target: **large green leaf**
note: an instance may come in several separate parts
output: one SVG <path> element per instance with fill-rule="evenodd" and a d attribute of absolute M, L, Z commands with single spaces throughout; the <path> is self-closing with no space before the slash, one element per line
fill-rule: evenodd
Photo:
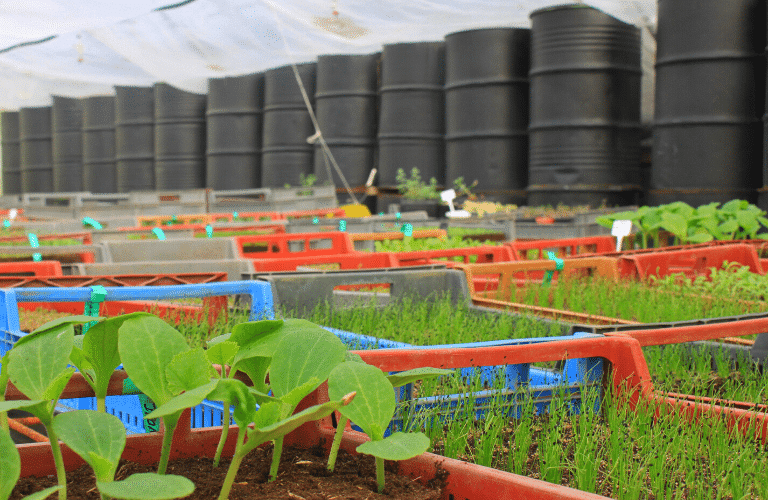
<path fill-rule="evenodd" d="M 20 457 L 15 445 L 7 431 L 0 429 L 0 500 L 7 500 L 17 481 L 20 475 Z"/>
<path fill-rule="evenodd" d="M 747 211 L 736 211 L 736 217 L 737 221 L 747 234 L 751 234 L 756 232 L 760 227 L 760 225 L 757 219 L 757 214 L 753 212 Z"/>
<path fill-rule="evenodd" d="M 248 432 L 248 439 L 245 448 L 248 452 L 264 442 L 274 440 L 287 434 L 305 423 L 317 420 L 325 417 L 347 404 L 353 399 L 354 394 L 347 395 L 339 401 L 333 401 L 313 406 L 282 420 L 265 427 L 258 427 Z M 262 409 L 258 413 L 268 407 L 267 412 L 264 417 L 259 417 L 259 422 L 264 422 L 274 419 L 275 415 L 280 411 L 278 405 L 269 404 L 263 405 Z"/>
<path fill-rule="evenodd" d="M 331 400 L 339 399 L 351 392 L 356 392 L 356 396 L 352 402 L 340 410 L 343 415 L 359 426 L 374 440 L 383 440 L 385 430 L 392 419 L 396 406 L 396 402 L 393 387 L 381 369 L 371 365 L 352 362 L 346 362 L 336 366 L 330 374 L 328 381 L 328 393 Z"/>
<path fill-rule="evenodd" d="M 70 354 L 73 348 L 74 329 L 71 324 L 61 324 L 42 332 L 33 338 L 23 343 L 17 343 L 9 353 L 7 361 L 10 380 L 22 393 L 30 399 L 46 399 L 44 395 L 49 387 L 66 368 L 68 364 Z"/>
<path fill-rule="evenodd" d="M 177 394 L 181 393 L 209 383 L 212 377 L 216 376 L 215 371 L 206 356 L 202 348 L 198 348 L 176 354 L 166 369 L 166 376 L 168 384 L 168 388 L 172 393 Z"/>
<path fill-rule="evenodd" d="M 281 402 L 271 402 L 262 405 L 254 414 L 253 424 L 256 429 L 264 428 L 273 425 L 281 420 Z"/>
<path fill-rule="evenodd" d="M 243 428 L 254 421 L 254 414 L 256 411 L 256 399 L 247 386 L 241 381 L 234 379 L 220 379 L 214 390 L 209 393 L 208 398 L 217 401 L 229 401 L 234 407 L 234 417 L 235 421 L 239 427 Z"/>
<path fill-rule="evenodd" d="M 229 341 L 230 338 L 232 334 L 230 333 L 227 333 L 223 334 L 213 338 L 206 342 L 206 346 L 209 348 L 214 346 L 221 342 Z"/>
<path fill-rule="evenodd" d="M 110 379 L 115 369 L 120 365 L 121 361 L 118 349 L 118 335 L 119 329 L 126 320 L 136 317 L 149 316 L 145 313 L 134 313 L 107 319 L 91 327 L 84 336 L 82 345 L 83 355 L 93 368 L 96 382 L 94 389 L 96 396 L 100 398 L 105 397 Z"/>
<path fill-rule="evenodd" d="M 60 439 L 71 449 L 91 466 L 98 481 L 112 481 L 126 442 L 126 432 L 124 426 L 118 418 L 110 414 L 88 410 L 79 410 L 58 414 L 53 421 L 53 428 Z"/>
<path fill-rule="evenodd" d="M 70 379 L 76 370 L 74 367 L 68 367 L 58 374 L 51 382 L 42 395 L 41 399 L 46 400 L 57 400 L 60 396 L 68 383 Z"/>
<path fill-rule="evenodd" d="M 687 220 L 684 216 L 676 213 L 669 213 L 665 212 L 662 215 L 661 227 L 670 232 L 680 239 L 684 239 L 687 235 L 687 229 L 688 225 Z"/>
<path fill-rule="evenodd" d="M 232 365 L 232 362 L 239 349 L 238 343 L 224 340 L 213 345 L 209 345 L 208 349 L 206 349 L 205 354 L 208 360 L 212 364 L 217 364 L 223 367 Z M 226 375 L 222 371 L 222 376 Z"/>
<path fill-rule="evenodd" d="M 10 401 L 0 401 L 0 413 L 23 408 L 31 413 L 36 414 L 46 409 L 48 401 L 36 400 L 12 400 Z"/>
<path fill-rule="evenodd" d="M 93 381 L 96 377 L 96 373 L 92 365 L 86 358 L 83 350 L 84 336 L 82 335 L 74 335 L 73 349 L 70 355 L 70 362 L 75 365 L 80 372 L 87 376 L 86 379 Z"/>
<path fill-rule="evenodd" d="M 0 359 L 0 401 L 3 401 L 7 386 L 9 378 L 8 367 L 7 368 L 9 356 L 8 355 L 10 351 L 7 351 Z"/>
<path fill-rule="evenodd" d="M 302 385 L 293 389 L 286 395 L 279 399 L 283 405 L 282 417 L 286 417 L 291 414 L 301 401 L 320 385 L 321 381 L 314 377 L 312 377 Z"/>
<path fill-rule="evenodd" d="M 22 500 L 43 500 L 47 498 L 52 494 L 57 492 L 63 488 L 63 486 L 53 486 L 34 493 L 23 498 Z"/>
<path fill-rule="evenodd" d="M 438 377 L 444 375 L 450 375 L 454 374 L 454 370 L 434 368 L 432 367 L 421 367 L 398 373 L 388 375 L 387 378 L 393 387 L 399 387 L 420 380 Z"/>
<path fill-rule="evenodd" d="M 269 388 L 268 384 L 266 382 L 266 375 L 272 360 L 271 357 L 250 357 L 252 358 L 242 359 L 233 365 L 235 370 L 245 373 L 251 380 L 254 388 L 262 392 L 268 392 Z"/>
<path fill-rule="evenodd" d="M 195 490 L 194 483 L 185 477 L 176 475 L 161 475 L 153 473 L 136 473 L 122 481 L 110 482 L 97 481 L 97 487 L 101 493 L 115 499 L 130 500 L 160 500 L 180 498 L 190 495 Z"/>
<path fill-rule="evenodd" d="M 63 327 L 72 326 L 89 322 L 104 319 L 100 317 L 81 316 L 70 316 L 53 320 L 42 325 L 28 334 L 20 338 L 14 345 L 15 346 L 22 345 L 27 342 L 34 339 L 39 335 L 47 333 L 52 330 L 59 331 Z"/>
<path fill-rule="evenodd" d="M 407 433 L 397 432 L 382 440 L 366 442 L 357 447 L 356 451 L 360 453 L 370 455 L 387 460 L 406 460 L 422 454 L 429 448 L 430 440 L 424 433 Z"/>
<path fill-rule="evenodd" d="M 184 336 L 160 318 L 153 316 L 133 317 L 125 321 L 119 329 L 118 348 L 124 368 L 138 389 L 148 396 L 158 405 L 162 405 L 176 395 L 169 388 L 166 374 L 166 370 L 177 354 L 190 350 Z"/>
<path fill-rule="evenodd" d="M 282 337 L 273 358 L 270 368 L 270 386 L 276 397 L 281 398 L 297 387 L 301 386 L 313 378 L 325 381 L 333 368 L 345 359 L 346 348 L 336 336 L 312 323 L 304 320 L 290 320 L 285 323 L 291 330 Z"/>
<path fill-rule="evenodd" d="M 295 320 L 281 321 L 266 320 L 257 322 L 240 324 L 234 327 L 232 336 L 230 340 L 238 343 L 240 348 L 233 362 L 236 366 L 242 360 L 254 357 L 272 357 L 283 335 L 291 330 L 291 323 Z"/>
<path fill-rule="evenodd" d="M 173 414 L 198 405 L 217 387 L 218 380 L 214 380 L 185 392 L 174 397 L 169 400 L 144 417 L 146 419 L 153 419 Z"/>
<path fill-rule="evenodd" d="M 735 212 L 742 209 L 744 209 L 750 204 L 744 200 L 735 199 L 727 202 L 721 207 L 721 211 L 726 212 Z"/>
<path fill-rule="evenodd" d="M 242 346 L 280 328 L 284 322 L 279 320 L 265 320 L 241 323 L 234 326 L 232 330 L 232 335 L 229 340 L 236 342 Z"/>
<path fill-rule="evenodd" d="M 739 226 L 737 219 L 728 219 L 718 226 L 718 231 L 722 234 L 724 234 L 730 237 L 730 234 L 738 230 Z"/>

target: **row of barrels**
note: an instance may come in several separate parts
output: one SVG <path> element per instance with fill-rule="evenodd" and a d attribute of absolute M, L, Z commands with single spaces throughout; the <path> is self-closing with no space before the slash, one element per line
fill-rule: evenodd
<path fill-rule="evenodd" d="M 681 199 L 694 204 L 755 196 L 761 173 L 760 117 L 764 111 L 765 62 L 756 48 L 765 45 L 764 1 L 738 0 L 729 3 L 701 0 L 693 11 L 671 0 L 659 0 L 656 106 L 651 171 L 640 166 L 641 31 L 594 8 L 571 4 L 532 12 L 531 29 L 501 28 L 471 30 L 447 35 L 444 41 L 384 45 L 381 54 L 319 56 L 316 62 L 278 68 L 261 73 L 209 80 L 208 96 L 188 93 L 162 83 L 150 88 L 116 87 L 116 95 L 78 99 L 54 98 L 52 108 L 28 108 L 2 115 L 4 192 L 66 191 L 117 192 L 147 189 L 178 189 L 208 187 L 220 190 L 295 185 L 313 173 L 321 183 L 341 184 L 340 171 L 351 187 L 363 186 L 371 169 L 377 167 L 379 187 L 395 187 L 397 170 L 418 168 L 424 180 L 433 177 L 443 186 L 460 177 L 476 183 L 475 192 L 501 201 L 534 204 L 630 204 L 644 191 L 650 202 L 661 203 Z M 306 107 L 312 107 L 324 141 L 307 141 L 317 130 Z"/>
<path fill-rule="evenodd" d="M 116 87 L 116 95 L 76 99 L 55 97 L 51 108 L 26 108 L 2 115 L 3 152 L 20 143 L 18 162 L 6 152 L 3 163 L 5 192 L 52 192 L 85 190 L 96 193 L 154 189 L 214 188 L 219 190 L 296 185 L 312 173 L 320 183 L 342 184 L 339 171 L 352 188 L 364 185 L 372 168 L 378 168 L 378 186 L 394 189 L 398 170 L 418 168 L 423 179 L 449 185 L 460 176 L 479 193 L 510 203 L 543 202 L 554 193 L 581 185 L 590 201 L 609 196 L 611 203 L 627 203 L 639 190 L 640 31 L 596 9 L 563 8 L 534 12 L 532 29 L 502 28 L 470 30 L 447 35 L 444 41 L 390 44 L 377 54 L 319 56 L 316 62 L 276 68 L 262 73 L 209 80 L 208 95 L 191 94 L 161 83 L 151 88 Z M 312 106 L 324 141 L 308 142 L 317 130 L 306 108 Z M 606 64 L 595 67 L 595 58 Z M 325 152 L 325 142 L 334 162 Z"/>

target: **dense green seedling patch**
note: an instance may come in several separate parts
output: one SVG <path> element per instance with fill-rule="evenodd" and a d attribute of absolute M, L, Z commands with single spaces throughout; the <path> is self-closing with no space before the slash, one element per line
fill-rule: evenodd
<path fill-rule="evenodd" d="M 501 243 L 489 240 L 483 241 L 472 240 L 470 239 L 465 240 L 460 236 L 450 236 L 447 238 L 415 238 L 407 236 L 400 240 L 391 240 L 375 241 L 375 247 L 377 252 L 404 252 L 430 250 L 438 250 L 460 248 L 468 248 L 480 246 L 497 245 Z"/>
<path fill-rule="evenodd" d="M 768 498 L 768 486 L 764 475 L 768 465 L 768 447 L 736 432 L 728 432 L 722 419 L 706 418 L 694 424 L 668 412 L 667 407 L 644 403 L 632 410 L 621 397 L 605 395 L 600 410 L 594 411 L 597 388 L 582 388 L 581 413 L 574 412 L 563 391 L 556 391 L 548 412 L 536 411 L 531 395 L 523 390 L 511 394 L 518 396 L 517 418 L 510 418 L 508 399 L 499 395 L 486 406 L 484 419 L 475 418 L 479 405 L 471 392 L 462 397 L 451 419 L 436 409 L 426 409 L 410 415 L 410 428 L 423 430 L 430 439 L 430 451 L 447 456 L 618 499 L 661 498 L 709 499 L 716 498 Z M 669 389 L 665 383 L 656 390 Z M 443 388 L 451 384 L 442 381 Z"/>
<path fill-rule="evenodd" d="M 734 363 L 723 350 L 715 350 L 712 355 L 705 347 L 682 344 L 675 344 L 666 346 L 643 347 L 645 358 L 654 382 L 668 391 L 759 404 L 768 404 L 768 370 L 762 370 L 745 355 Z"/>
<path fill-rule="evenodd" d="M 734 294 L 735 290 L 715 286 L 705 287 L 702 280 L 698 282 L 700 286 L 692 287 L 689 283 L 674 279 L 660 281 L 656 284 L 639 282 L 615 282 L 598 277 L 576 278 L 563 277 L 549 287 L 530 282 L 517 290 L 517 301 L 527 304 L 615 318 L 645 323 L 678 321 L 736 315 L 765 311 L 768 305 L 763 302 L 750 302 L 738 300 L 739 295 Z M 707 288 L 710 293 L 702 294 L 702 288 Z"/>
<path fill-rule="evenodd" d="M 365 335 L 417 345 L 435 345 L 465 343 L 509 339 L 557 336 L 564 334 L 564 328 L 560 325 L 544 323 L 533 318 L 503 314 L 483 313 L 470 310 L 466 304 L 453 304 L 448 296 L 443 296 L 434 301 L 417 300 L 408 298 L 382 308 L 366 305 L 357 306 L 347 309 L 337 309 L 325 304 L 306 314 L 297 314 L 291 310 L 283 313 L 286 317 L 303 317 L 317 324 Z"/>

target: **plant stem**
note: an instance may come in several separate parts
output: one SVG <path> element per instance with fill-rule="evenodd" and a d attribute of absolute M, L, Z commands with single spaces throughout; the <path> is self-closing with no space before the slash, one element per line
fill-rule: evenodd
<path fill-rule="evenodd" d="M 283 438 L 282 436 L 274 441 L 273 453 L 268 482 L 272 482 L 276 479 L 279 467 L 281 457 L 282 453 L 283 443 Z"/>
<path fill-rule="evenodd" d="M 385 476 L 384 459 L 379 457 L 375 457 L 376 473 L 378 488 L 378 492 L 379 494 L 383 493 L 385 485 Z"/>
<path fill-rule="evenodd" d="M 327 469 L 332 472 L 334 470 L 338 452 L 342 439 L 344 430 L 348 422 L 348 418 L 342 415 L 339 420 L 337 424 L 337 428 L 329 455 Z"/>
<path fill-rule="evenodd" d="M 106 413 L 105 398 L 106 397 L 98 397 L 97 400 L 97 411 L 99 412 Z"/>
<path fill-rule="evenodd" d="M 223 449 L 225 443 L 228 435 L 230 423 L 230 402 L 226 400 L 223 403 L 222 426 L 222 432 L 219 443 L 218 443 L 213 463 L 214 468 L 218 467 Z"/>
<path fill-rule="evenodd" d="M 52 426 L 52 420 L 44 424 L 49 438 L 57 476 L 58 485 L 62 487 L 58 493 L 59 500 L 66 500 L 67 495 L 66 488 L 66 472 L 64 467 L 62 455 L 58 438 Z"/>
<path fill-rule="evenodd" d="M 239 438 L 236 446 L 236 450 L 233 456 L 218 498 L 218 500 L 226 500 L 230 492 L 240 465 L 246 453 L 243 452 L 243 442 Z M 244 436 L 247 433 L 243 432 Z"/>
<path fill-rule="evenodd" d="M 158 474 L 162 475 L 165 474 L 169 460 L 170 452 L 173 436 L 178 420 L 174 418 L 172 423 L 167 421 L 172 419 L 163 418 L 164 428 L 164 433 L 163 437 L 160 461 L 158 465 Z"/>

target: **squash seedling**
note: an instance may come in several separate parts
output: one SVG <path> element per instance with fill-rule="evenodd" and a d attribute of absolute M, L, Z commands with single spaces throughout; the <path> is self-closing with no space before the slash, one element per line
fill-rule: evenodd
<path fill-rule="evenodd" d="M 19 453 L 9 434 L 4 430 L 0 430 L 0 500 L 8 500 L 13 489 L 20 476 L 21 466 Z M 54 486 L 25 497 L 24 500 L 43 500 L 62 488 L 62 486 Z"/>
<path fill-rule="evenodd" d="M 291 330 L 281 336 L 277 344 L 269 367 L 270 387 L 274 396 L 280 400 L 278 419 L 284 419 L 293 413 L 301 400 L 327 380 L 329 375 L 334 368 L 345 360 L 347 349 L 337 336 L 306 320 L 290 320 Z M 283 439 L 281 436 L 275 440 L 269 481 L 276 479 L 282 449 Z M 353 393 L 354 389 L 343 394 Z M 345 395 L 339 395 L 338 400 Z"/>
<path fill-rule="evenodd" d="M 82 374 L 95 393 L 98 411 L 105 413 L 106 409 L 105 402 L 109 381 L 115 370 L 121 363 L 118 347 L 118 332 L 123 323 L 130 318 L 153 315 L 139 312 L 119 316 L 103 320 L 90 327 L 85 334 L 74 338 L 74 347 L 70 355 L 71 362 Z"/>
<path fill-rule="evenodd" d="M 171 401 L 174 397 L 186 391 L 188 393 L 210 383 L 214 372 L 202 349 L 192 350 L 188 345 L 184 336 L 160 318 L 150 315 L 137 315 L 125 319 L 119 328 L 118 349 L 124 368 L 138 389 L 150 398 L 159 406 Z M 161 457 L 158 466 L 158 474 L 164 474 L 168 463 L 173 434 L 184 407 L 162 416 L 164 425 Z"/>
<path fill-rule="evenodd" d="M 430 368 L 423 368 L 397 374 L 390 380 L 379 368 L 356 361 L 349 361 L 335 367 L 328 378 L 328 394 L 332 400 L 354 387 L 357 392 L 355 399 L 351 404 L 339 409 L 344 419 L 338 423 L 328 467 L 333 470 L 341 436 L 348 420 L 354 421 L 371 439 L 357 448 L 357 452 L 375 456 L 375 461 L 378 492 L 382 493 L 385 486 L 384 460 L 406 460 L 424 453 L 430 445 L 430 440 L 425 434 L 396 432 L 385 438 L 384 434 L 395 413 L 396 405 L 393 385 L 403 385 L 423 378 L 451 373 L 453 371 Z"/>
<path fill-rule="evenodd" d="M 344 360 L 346 349 L 336 336 L 305 320 L 287 320 L 271 331 L 263 325 L 259 327 L 253 325 L 242 330 L 244 338 L 249 328 L 253 331 L 263 329 L 259 342 L 245 343 L 232 359 L 238 367 L 238 357 L 253 359 L 272 356 L 269 366 L 270 387 L 275 397 L 269 397 L 235 379 L 221 378 L 175 397 L 159 407 L 145 418 L 164 417 L 198 403 L 205 397 L 220 401 L 228 401 L 235 406 L 233 415 L 239 431 L 236 449 L 228 470 L 219 498 L 223 500 L 229 495 L 235 476 L 244 457 L 259 445 L 271 440 L 275 442 L 270 473 L 271 479 L 277 475 L 284 435 L 305 423 L 325 417 L 352 401 L 353 391 L 324 404 L 317 405 L 292 415 L 301 400 L 323 382 L 334 367 Z M 245 368 L 256 377 L 255 384 L 265 384 L 266 373 L 262 359 Z M 233 346 L 228 345 L 215 355 L 223 358 L 230 357 Z M 233 342 L 225 338 L 218 341 L 215 345 Z M 238 338 L 234 332 L 228 339 Z M 259 409 L 255 408 L 259 402 L 263 402 Z"/>
<path fill-rule="evenodd" d="M 222 366 L 220 377 L 223 379 L 233 377 L 238 370 L 244 373 L 252 380 L 255 389 L 263 394 L 269 391 L 266 382 L 266 375 L 277 340 L 281 334 L 285 332 L 282 320 L 263 320 L 234 325 L 232 333 L 224 334 L 209 341 L 206 355 L 211 363 Z M 222 417 L 222 434 L 215 453 L 213 466 L 218 467 L 223 447 L 228 435 L 230 422 L 230 418 Z M 222 400 L 224 416 L 230 414 L 231 402 L 227 400 Z M 232 366 L 227 374 L 224 366 Z"/>
<path fill-rule="evenodd" d="M 53 419 L 53 427 L 61 440 L 73 451 L 89 464 L 93 470 L 102 500 L 117 498 L 125 500 L 166 500 L 187 496 L 194 491 L 194 484 L 188 479 L 181 476 L 146 473 L 134 474 L 121 481 L 113 481 L 122 454 L 126 444 L 126 434 L 125 429 L 119 419 L 112 415 L 88 410 L 80 410 L 60 414 Z"/>
<path fill-rule="evenodd" d="M 56 403 L 74 372 L 75 367 L 68 367 L 70 354 L 74 344 L 74 324 L 92 321 L 94 317 L 76 316 L 52 321 L 18 340 L 12 349 L 4 357 L 3 370 L 7 370 L 6 384 L 9 379 L 29 400 L 0 401 L 0 412 L 23 408 L 38 418 L 48 433 L 59 485 L 58 496 L 60 500 L 66 500 L 66 482 L 65 471 L 58 438 L 52 426 L 53 416 Z"/>

